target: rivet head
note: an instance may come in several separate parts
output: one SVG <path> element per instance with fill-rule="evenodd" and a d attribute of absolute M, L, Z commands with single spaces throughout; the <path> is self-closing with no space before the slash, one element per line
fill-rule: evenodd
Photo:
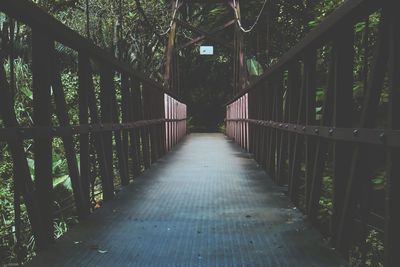
<path fill-rule="evenodd" d="M 329 134 L 332 135 L 333 135 L 334 131 L 332 128 L 330 129 L 329 130 Z"/>
<path fill-rule="evenodd" d="M 297 128 L 297 126 L 293 126 L 294 130 L 298 129 Z"/>
<path fill-rule="evenodd" d="M 385 133 L 381 133 L 379 137 L 380 140 L 383 141 L 384 141 L 385 137 Z"/>
<path fill-rule="evenodd" d="M 284 124 L 279 124 L 279 127 L 282 127 L 283 125 Z"/>
<path fill-rule="evenodd" d="M 100 124 L 100 128 L 103 129 L 104 127 L 104 125 L 102 124 Z"/>
<path fill-rule="evenodd" d="M 314 132 L 317 134 L 319 134 L 319 129 L 314 129 Z"/>
<path fill-rule="evenodd" d="M 306 127 L 304 125 L 302 128 L 303 131 L 306 131 Z"/>
<path fill-rule="evenodd" d="M 289 125 L 287 124 L 286 123 L 285 128 L 289 128 Z"/>
<path fill-rule="evenodd" d="M 353 133 L 354 136 L 358 136 L 359 132 L 359 130 L 358 129 L 354 129 L 353 132 Z"/>

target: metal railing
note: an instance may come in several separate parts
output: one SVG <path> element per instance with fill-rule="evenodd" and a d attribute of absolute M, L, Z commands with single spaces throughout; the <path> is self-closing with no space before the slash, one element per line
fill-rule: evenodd
<path fill-rule="evenodd" d="M 0 142 L 7 142 L 12 158 L 14 168 L 15 195 L 23 197 L 34 237 L 38 248 L 45 248 L 53 241 L 54 231 L 53 220 L 54 212 L 53 201 L 52 144 L 53 138 L 62 138 L 69 174 L 72 184 L 74 201 L 79 217 L 86 217 L 93 209 L 91 201 L 94 194 L 102 194 L 104 201 L 114 198 L 116 187 L 114 172 L 114 160 L 122 186 L 128 185 L 131 179 L 139 174 L 164 154 L 186 134 L 186 106 L 178 101 L 176 97 L 165 92 L 164 87 L 157 83 L 132 70 L 130 66 L 119 61 L 108 53 L 73 31 L 43 11 L 31 2 L 23 0 L 1 0 L 0 11 L 32 28 L 33 127 L 23 128 L 17 122 L 11 90 L 3 62 L 0 63 L 0 117 L 5 127 L 0 129 Z M 79 79 L 77 91 L 79 110 L 79 125 L 72 125 L 61 79 L 60 58 L 55 49 L 55 41 L 78 52 L 78 75 Z M 28 164 L 23 142 L 28 139 L 33 139 L 34 173 L 35 180 L 33 182 Z M 99 70 L 100 82 L 99 89 L 94 85 L 93 65 Z M 52 113 L 54 107 L 59 126 L 52 125 Z M 96 176 L 93 180 L 93 169 L 97 169 L 100 180 L 99 184 L 95 184 Z M 117 90 L 114 78 L 117 73 L 120 78 L 120 85 Z M 92 192 L 95 186 L 101 186 L 100 192 Z"/>
<path fill-rule="evenodd" d="M 288 185 L 288 193 L 292 201 L 307 214 L 307 218 L 331 237 L 333 246 L 346 255 L 355 245 L 359 246 L 365 262 L 368 233 L 372 229 L 382 236 L 385 266 L 399 266 L 400 255 L 397 251 L 400 235 L 400 92 L 400 22 L 395 6 L 396 1 L 348 0 L 314 29 L 296 46 L 284 55 L 278 63 L 269 68 L 263 76 L 232 99 L 227 106 L 227 134 L 251 152 L 259 163 L 279 185 Z M 356 58 L 363 58 L 362 69 L 369 71 L 361 94 L 356 94 Z M 355 41 L 361 25 L 364 42 L 359 44 Z M 374 28 L 368 26 L 371 18 L 379 21 L 378 26 Z M 328 222 L 324 224 L 321 213 L 327 209 Z M 326 198 L 331 200 L 332 207 L 324 207 Z M 374 182 L 381 183 L 382 188 L 374 189 Z M 378 173 L 382 174 L 379 180 L 375 179 Z M 249 147 L 244 146 L 248 139 Z M 374 53 L 368 54 L 372 47 Z M 248 102 L 248 106 L 239 103 Z"/>

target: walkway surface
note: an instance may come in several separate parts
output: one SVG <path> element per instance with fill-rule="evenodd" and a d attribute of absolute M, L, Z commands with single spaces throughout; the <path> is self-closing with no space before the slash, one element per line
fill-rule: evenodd
<path fill-rule="evenodd" d="M 26 266 L 88 267 L 135 266 L 180 266 L 184 267 L 197 266 L 269 266 L 274 267 L 346 266 L 340 257 L 325 244 L 319 233 L 303 220 L 303 215 L 291 205 L 284 193 L 284 188 L 276 186 L 250 156 L 221 134 L 191 134 L 169 154 L 155 164 L 132 184 L 119 193 L 116 199 L 107 203 L 87 220 L 76 226 L 55 244 L 54 248 L 41 253 Z"/>

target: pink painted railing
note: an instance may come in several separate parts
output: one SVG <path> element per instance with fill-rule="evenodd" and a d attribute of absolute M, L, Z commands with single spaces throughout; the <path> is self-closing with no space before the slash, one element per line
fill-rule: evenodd
<path fill-rule="evenodd" d="M 166 150 L 168 151 L 183 138 L 186 134 L 187 122 L 186 124 L 187 116 L 187 106 L 184 104 L 176 100 L 165 93 L 164 97 L 165 105 L 165 115 L 166 123 L 165 121 L 166 140 L 165 145 L 166 143 Z"/>
<path fill-rule="evenodd" d="M 231 138 L 241 145 L 240 146 L 248 151 L 249 146 L 248 133 L 248 122 L 245 120 L 248 119 L 248 94 L 245 94 L 234 102 L 227 106 L 226 115 L 226 132 L 227 136 Z"/>

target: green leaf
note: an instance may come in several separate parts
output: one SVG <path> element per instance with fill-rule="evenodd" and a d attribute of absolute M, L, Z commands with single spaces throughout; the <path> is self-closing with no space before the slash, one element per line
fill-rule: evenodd
<path fill-rule="evenodd" d="M 363 92 L 363 88 L 364 86 L 362 81 L 356 81 L 354 85 L 353 86 L 353 94 L 358 97 L 362 96 Z"/>
<path fill-rule="evenodd" d="M 27 158 L 28 165 L 31 175 L 35 174 L 34 173 L 35 168 L 34 164 L 34 160 L 30 158 Z"/>
<path fill-rule="evenodd" d="M 247 60 L 247 66 L 250 76 L 259 76 L 263 74 L 263 69 L 261 65 L 255 58 L 252 58 Z"/>
<path fill-rule="evenodd" d="M 72 190 L 72 186 L 71 181 L 69 175 L 63 175 L 63 176 L 56 178 L 53 181 L 53 187 L 57 187 L 62 186 L 69 190 Z"/>
<path fill-rule="evenodd" d="M 365 22 L 359 22 L 361 23 L 357 23 L 355 26 L 355 31 L 358 33 L 364 30 L 366 25 Z"/>
<path fill-rule="evenodd" d="M 318 25 L 320 23 L 317 21 L 312 21 L 308 22 L 308 24 L 310 27 L 314 27 Z"/>
<path fill-rule="evenodd" d="M 325 92 L 324 92 L 323 88 L 318 88 L 316 92 L 316 100 L 320 102 L 322 102 L 324 99 Z"/>
<path fill-rule="evenodd" d="M 52 166 L 53 172 L 57 170 L 56 169 L 60 166 L 65 163 L 65 160 L 63 159 L 59 159 L 55 161 L 54 162 L 54 158 L 53 161 Z"/>
<path fill-rule="evenodd" d="M 28 88 L 24 86 L 21 86 L 20 88 L 21 92 L 31 100 L 33 100 L 33 95 L 32 91 Z"/>
<path fill-rule="evenodd" d="M 382 176 L 378 176 L 374 178 L 371 181 L 375 190 L 380 190 L 384 189 L 385 183 L 385 178 Z"/>

